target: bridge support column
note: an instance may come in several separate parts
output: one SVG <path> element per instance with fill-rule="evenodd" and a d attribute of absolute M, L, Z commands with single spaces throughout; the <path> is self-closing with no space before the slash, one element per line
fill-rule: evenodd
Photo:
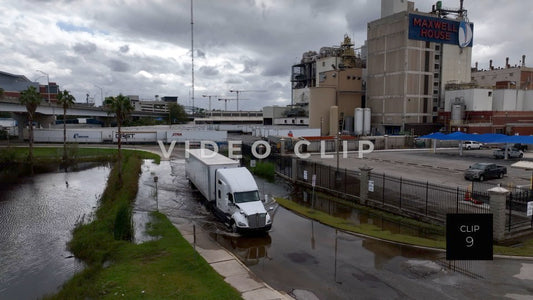
<path fill-rule="evenodd" d="M 34 118 L 34 121 L 38 123 L 44 128 L 51 128 L 51 124 L 55 124 L 56 116 L 54 115 L 50 115 L 36 114 Z"/>
<path fill-rule="evenodd" d="M 12 113 L 13 120 L 14 119 L 15 119 L 17 123 L 18 135 L 18 140 L 23 140 L 24 138 L 24 129 L 27 125 L 28 121 L 27 114 L 25 113 Z"/>

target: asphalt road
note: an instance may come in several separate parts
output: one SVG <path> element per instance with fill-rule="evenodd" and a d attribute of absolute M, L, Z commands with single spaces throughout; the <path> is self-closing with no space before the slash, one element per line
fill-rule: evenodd
<path fill-rule="evenodd" d="M 530 185 L 531 171 L 510 167 L 519 159 L 512 159 L 506 160 L 493 158 L 491 149 L 477 150 L 463 150 L 463 156 L 459 155 L 458 149 L 439 149 L 434 153 L 429 149 L 403 149 L 401 150 L 379 150 L 366 154 L 361 160 L 356 152 L 349 153 L 347 158 L 342 158 L 342 152 L 339 158 L 339 165 L 341 169 L 356 170 L 364 166 L 372 167 L 372 173 L 383 174 L 398 177 L 407 178 L 423 182 L 427 182 L 454 187 L 458 186 L 463 187 L 469 186 L 472 182 L 463 178 L 464 171 L 471 165 L 477 162 L 492 162 L 507 167 L 508 174 L 502 179 L 492 179 L 487 182 L 504 186 Z M 320 155 L 316 154 L 311 156 L 309 160 L 336 167 L 337 162 L 336 158 L 320 158 Z M 525 153 L 523 160 L 533 160 L 533 153 Z"/>

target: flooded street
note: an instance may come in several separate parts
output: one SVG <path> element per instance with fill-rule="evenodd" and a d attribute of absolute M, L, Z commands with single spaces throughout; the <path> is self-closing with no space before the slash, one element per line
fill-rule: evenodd
<path fill-rule="evenodd" d="M 273 228 L 267 235 L 250 237 L 233 235 L 202 206 L 203 199 L 200 193 L 191 189 L 185 177 L 185 162 L 178 159 L 170 162 L 162 160 L 161 165 L 143 164 L 142 188 L 149 190 L 136 206 L 137 211 L 147 211 L 156 209 L 154 176 L 158 176 L 158 207 L 175 223 L 192 222 L 210 232 L 210 237 L 232 252 L 260 278 L 276 289 L 289 293 L 298 299 L 351 299 L 355 298 L 376 299 L 424 298 L 441 299 L 471 298 L 478 299 L 493 299 L 507 297 L 519 299 L 533 294 L 533 261 L 523 260 L 496 259 L 492 261 L 476 261 L 457 264 L 471 275 L 453 271 L 445 267 L 444 253 L 430 250 L 418 249 L 361 237 L 343 232 L 299 216 L 275 204 Z M 276 196 L 288 196 L 289 192 L 284 182 L 269 183 L 256 178 L 261 193 Z M 360 214 L 339 208 L 334 210 L 348 218 L 353 218 Z"/>
<path fill-rule="evenodd" d="M 66 249 L 66 243 L 71 239 L 71 232 L 77 220 L 93 212 L 99 198 L 104 189 L 110 169 L 100 166 L 81 171 L 46 173 L 23 179 L 15 185 L 4 186 L 0 194 L 0 299 L 36 299 L 55 292 L 61 284 L 83 268 L 83 264 L 77 261 Z"/>

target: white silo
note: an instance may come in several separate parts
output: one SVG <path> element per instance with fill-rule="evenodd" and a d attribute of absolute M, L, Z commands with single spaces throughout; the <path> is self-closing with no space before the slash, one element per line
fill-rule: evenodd
<path fill-rule="evenodd" d="M 357 135 L 362 135 L 363 133 L 364 116 L 364 112 L 362 108 L 355 108 L 354 117 L 354 134 Z"/>
<path fill-rule="evenodd" d="M 370 135 L 371 129 L 371 109 L 369 108 L 364 108 L 364 115 L 363 134 L 366 135 Z"/>

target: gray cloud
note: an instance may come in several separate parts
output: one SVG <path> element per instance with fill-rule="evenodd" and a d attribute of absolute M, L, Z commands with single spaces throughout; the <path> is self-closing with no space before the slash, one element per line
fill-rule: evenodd
<path fill-rule="evenodd" d="M 86 43 L 77 43 L 73 46 L 73 50 L 78 54 L 85 55 L 91 54 L 97 51 L 97 46 L 93 43 L 88 42 Z"/>
<path fill-rule="evenodd" d="M 216 67 L 204 66 L 199 69 L 199 71 L 200 73 L 205 76 L 215 76 L 219 74 L 219 72 Z"/>
<path fill-rule="evenodd" d="M 101 86 L 103 95 L 135 94 L 152 99 L 154 94 L 179 96 L 181 103 L 187 104 L 191 96 L 191 63 L 190 0 L 128 3 L 103 2 L 99 5 L 90 0 L 71 1 L 49 1 L 36 3 L 31 1 L 7 1 L 2 4 L 0 38 L 3 42 L 0 52 L 1 70 L 31 76 L 37 68 L 49 73 L 52 80 L 73 92 L 78 99 L 85 99 L 85 94 L 89 93 L 99 100 Z M 270 92 L 254 94 L 256 101 L 244 102 L 239 106 L 259 109 L 262 105 L 273 104 L 281 98 L 290 104 L 290 66 L 298 61 L 303 53 L 310 50 L 317 51 L 324 46 L 339 45 L 345 33 L 351 36 L 356 48 L 361 46 L 366 38 L 366 24 L 380 17 L 380 2 L 367 0 L 251 1 L 247 0 L 194 1 L 195 85 L 205 93 L 227 94 L 230 89 L 266 89 Z M 464 1 L 470 20 L 475 23 L 474 36 L 473 62 L 479 61 L 482 68 L 492 58 L 497 65 L 502 65 L 508 55 L 512 64 L 518 63 L 522 54 L 528 55 L 527 61 L 533 62 L 533 34 L 530 13 L 533 9 L 533 1 L 484 0 L 480 1 Z M 435 0 L 416 0 L 415 7 L 422 11 L 429 11 Z M 453 8 L 459 1 L 445 0 L 444 6 Z M 206 101 L 199 101 L 200 105 L 208 106 Z"/>
<path fill-rule="evenodd" d="M 130 70 L 130 65 L 125 62 L 122 61 L 117 59 L 111 59 L 108 61 L 108 65 L 111 70 L 115 72 L 126 72 Z"/>
<path fill-rule="evenodd" d="M 119 49 L 120 52 L 123 53 L 127 53 L 129 50 L 129 45 L 123 45 L 125 46 L 121 46 Z"/>

